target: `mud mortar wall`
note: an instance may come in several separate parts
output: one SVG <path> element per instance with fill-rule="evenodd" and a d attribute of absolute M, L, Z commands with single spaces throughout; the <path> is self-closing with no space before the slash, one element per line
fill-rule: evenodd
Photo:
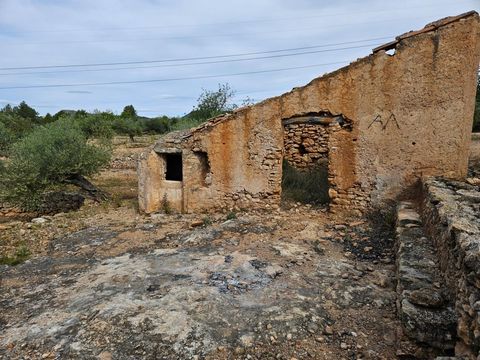
<path fill-rule="evenodd" d="M 304 86 L 278 97 L 271 98 L 252 106 L 240 109 L 232 114 L 210 120 L 179 141 L 176 146 L 182 149 L 184 158 L 184 211 L 208 210 L 213 208 L 264 207 L 277 206 L 280 200 L 283 157 L 285 153 L 282 120 L 322 112 L 347 119 L 351 124 L 349 131 L 340 130 L 330 135 L 328 152 L 330 158 L 329 171 L 332 205 L 343 208 L 362 207 L 370 203 L 379 204 L 388 199 L 395 198 L 403 189 L 423 176 L 440 175 L 459 179 L 466 175 L 469 145 L 475 98 L 477 70 L 480 58 L 479 14 L 474 13 L 444 25 L 398 40 L 393 57 L 380 50 L 339 70 L 316 79 Z M 212 182 L 205 186 L 198 186 L 194 152 L 207 153 Z M 145 194 L 158 189 L 148 188 L 139 190 Z M 152 209 L 159 205 L 149 204 L 145 209 Z"/>
<path fill-rule="evenodd" d="M 456 347 L 456 355 L 475 359 L 480 353 L 480 212 L 480 193 L 478 188 L 464 183 L 448 181 L 428 180 L 423 185 L 423 200 L 421 208 L 422 217 L 428 236 L 432 239 L 435 246 L 440 267 L 447 283 L 447 288 L 455 302 L 455 311 L 458 319 L 457 334 L 459 341 Z"/>
<path fill-rule="evenodd" d="M 189 211 L 194 211 L 213 208 L 231 208 L 235 209 L 256 207 L 260 208 L 276 206 L 280 201 L 283 151 L 283 131 L 280 119 L 280 105 L 278 100 L 272 100 L 250 108 L 248 112 L 239 112 L 225 121 L 221 121 L 214 126 L 198 132 L 194 132 L 183 152 L 185 158 L 191 158 L 193 152 L 199 151 L 207 153 L 211 176 L 211 183 L 205 188 L 201 189 L 191 182 L 197 177 L 194 167 L 185 167 L 185 200 Z"/>

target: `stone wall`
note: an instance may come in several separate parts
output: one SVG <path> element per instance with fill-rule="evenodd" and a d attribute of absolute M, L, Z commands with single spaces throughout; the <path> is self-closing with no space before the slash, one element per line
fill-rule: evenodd
<path fill-rule="evenodd" d="M 451 296 L 447 293 L 445 283 L 440 270 L 436 252 L 432 240 L 426 236 L 416 204 L 411 201 L 401 201 L 397 208 L 396 243 L 396 268 L 397 312 L 402 325 L 398 332 L 397 354 L 407 358 L 433 358 L 450 353 L 455 346 L 457 320 Z"/>
<path fill-rule="evenodd" d="M 328 160 L 328 127 L 317 124 L 299 123 L 301 124 L 293 124 L 285 125 L 284 130 L 284 159 L 288 161 L 289 164 L 298 169 L 304 169 L 315 165 L 320 161 Z"/>
<path fill-rule="evenodd" d="M 359 208 L 370 203 L 381 205 L 384 201 L 396 198 L 404 189 L 425 176 L 444 176 L 461 179 L 466 175 L 476 87 L 477 71 L 480 58 L 480 30 L 478 14 L 473 12 L 454 18 L 450 18 L 428 25 L 422 30 L 401 35 L 394 42 L 374 50 L 372 54 L 339 70 L 316 79 L 281 96 L 268 99 L 255 105 L 236 110 L 233 114 L 217 117 L 195 129 L 172 135 L 172 144 L 183 156 L 184 177 L 182 185 L 182 211 L 206 211 L 218 208 L 278 206 L 281 194 L 282 162 L 284 154 L 284 122 L 289 119 L 316 114 L 325 114 L 335 120 L 329 127 L 329 179 L 333 208 Z M 141 178 L 150 176 L 155 180 L 162 168 L 147 156 L 142 158 L 140 168 L 140 208 L 146 212 L 160 209 L 159 195 L 150 193 L 162 193 L 161 182 Z M 206 154 L 209 166 L 210 180 L 207 186 L 196 171 L 201 168 L 198 152 Z M 172 146 L 161 140 L 151 151 L 164 151 Z M 385 52 L 392 47 L 396 51 L 393 56 Z"/>
<path fill-rule="evenodd" d="M 480 354 L 480 193 L 478 187 L 459 182 L 430 179 L 423 184 L 423 191 L 422 216 L 427 233 L 435 246 L 440 268 L 447 283 L 446 289 L 455 301 L 455 310 L 458 321 L 457 330 L 458 342 L 456 348 L 456 355 L 474 359 Z"/>

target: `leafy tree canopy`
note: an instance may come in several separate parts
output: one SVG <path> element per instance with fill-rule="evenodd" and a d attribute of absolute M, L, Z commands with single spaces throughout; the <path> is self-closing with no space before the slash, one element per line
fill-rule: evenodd
<path fill-rule="evenodd" d="M 46 191 L 54 187 L 69 183 L 77 184 L 81 180 L 86 181 L 85 176 L 90 176 L 107 164 L 110 158 L 110 153 L 109 149 L 100 145 L 95 145 L 87 142 L 87 138 L 79 125 L 64 119 L 53 123 L 37 127 L 30 133 L 11 147 L 8 159 L 3 170 L 0 174 L 0 198 L 5 202 L 20 206 L 25 209 L 34 209 L 39 206 Z"/>
<path fill-rule="evenodd" d="M 143 130 L 142 124 L 132 118 L 123 118 L 121 117 L 114 122 L 113 127 L 116 133 L 121 134 L 128 135 L 132 143 L 135 139 L 133 138 L 142 134 Z"/>
<path fill-rule="evenodd" d="M 136 110 L 133 105 L 128 105 L 126 106 L 125 106 L 120 116 L 123 118 L 135 118 L 137 117 L 137 113 Z"/>
<path fill-rule="evenodd" d="M 197 104 L 188 116 L 189 117 L 200 120 L 206 120 L 220 114 L 230 112 L 237 108 L 237 105 L 233 104 L 232 100 L 235 94 L 228 83 L 218 85 L 218 90 L 214 91 L 204 89 L 197 100 Z"/>
<path fill-rule="evenodd" d="M 34 123 L 39 122 L 40 118 L 37 111 L 31 107 L 24 101 L 23 101 L 18 105 L 13 107 L 9 104 L 7 104 L 4 108 L 0 110 L 0 113 L 3 113 L 5 115 L 14 115 L 30 121 Z"/>

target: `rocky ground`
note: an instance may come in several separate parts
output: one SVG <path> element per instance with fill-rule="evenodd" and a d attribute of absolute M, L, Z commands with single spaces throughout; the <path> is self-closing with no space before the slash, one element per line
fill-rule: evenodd
<path fill-rule="evenodd" d="M 380 252 L 371 246 L 376 234 L 368 235 L 369 224 L 358 222 L 337 224 L 324 212 L 303 205 L 267 213 L 219 214 L 209 218 L 159 214 L 140 218 L 132 208 L 116 208 L 119 216 L 85 219 L 84 228 L 67 235 L 57 237 L 47 244 L 44 254 L 19 265 L 2 267 L 0 335 L 0 357 L 5 358 L 25 358 L 178 359 L 200 358 L 213 359 L 308 359 L 391 358 L 395 356 L 396 326 L 392 260 L 389 250 Z M 61 215 L 36 226 L 43 228 L 55 227 L 64 221 Z"/>
<path fill-rule="evenodd" d="M 130 163 L 142 147 L 135 144 L 117 147 L 111 168 L 94 179 L 97 184 L 112 194 L 112 199 L 106 204 L 87 203 L 79 211 L 34 219 L 29 221 L 0 220 L 0 256 L 18 260 L 19 265 L 0 265 L 0 358 L 11 359 L 359 359 L 396 359 L 398 336 L 393 249 L 392 218 L 388 213 L 365 219 L 343 219 L 334 217 L 324 209 L 295 204 L 269 212 L 257 212 L 203 215 L 139 215 L 136 203 L 136 174 Z M 472 159 L 480 159 L 480 148 L 476 142 L 472 148 Z"/>

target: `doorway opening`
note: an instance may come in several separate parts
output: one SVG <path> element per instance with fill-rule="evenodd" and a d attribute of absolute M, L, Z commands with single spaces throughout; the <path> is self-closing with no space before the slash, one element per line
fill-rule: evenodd
<path fill-rule="evenodd" d="M 283 121 L 284 131 L 284 157 L 282 167 L 282 201 L 291 201 L 315 205 L 323 205 L 329 203 L 329 182 L 328 178 L 329 170 L 329 125 L 333 118 L 320 115 L 322 116 L 307 116 L 291 118 Z"/>

